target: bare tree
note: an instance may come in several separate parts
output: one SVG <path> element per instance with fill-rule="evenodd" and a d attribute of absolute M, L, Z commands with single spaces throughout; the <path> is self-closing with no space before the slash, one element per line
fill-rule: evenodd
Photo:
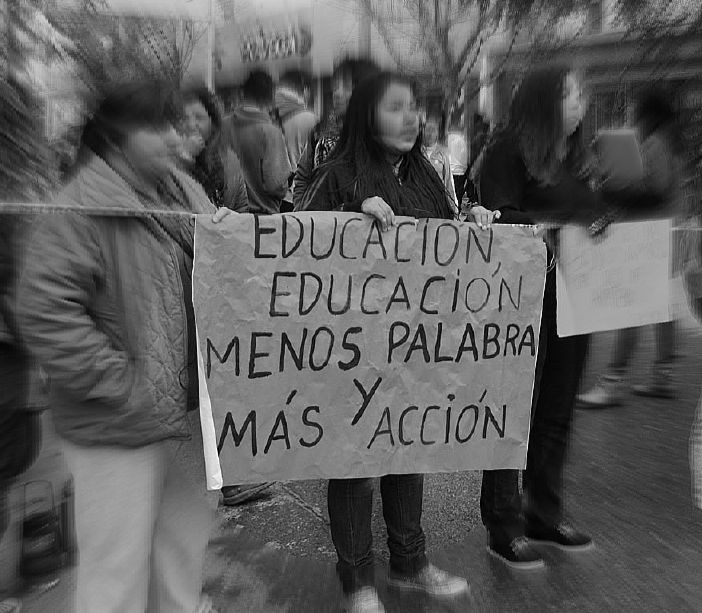
<path fill-rule="evenodd" d="M 500 30 L 510 33 L 509 51 L 513 47 L 522 28 L 534 29 L 540 24 L 548 24 L 557 19 L 589 4 L 589 0 L 403 0 L 396 3 L 379 0 L 358 0 L 361 8 L 371 18 L 391 55 L 402 71 L 414 74 L 444 91 L 442 110 L 448 126 L 457 96 L 480 56 L 485 41 Z"/>

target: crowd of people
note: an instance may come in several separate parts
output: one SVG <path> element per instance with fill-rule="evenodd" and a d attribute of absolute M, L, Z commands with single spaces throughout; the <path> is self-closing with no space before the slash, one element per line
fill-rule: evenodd
<path fill-rule="evenodd" d="M 563 514 L 563 470 L 575 405 L 602 406 L 616 402 L 613 381 L 620 385 L 637 331 L 622 331 L 610 371 L 597 389 L 577 398 L 588 347 L 588 336 L 559 337 L 556 331 L 556 262 L 559 250 L 559 225 L 574 223 L 589 227 L 594 240 L 610 222 L 645 200 L 657 216 L 677 215 L 676 187 L 683 171 L 673 112 L 659 93 L 646 92 L 637 108 L 644 176 L 637 184 L 621 184 L 612 170 L 597 165 L 583 138 L 584 97 L 577 75 L 566 67 L 537 68 L 524 75 L 513 97 L 507 124 L 488 135 L 489 126 L 477 116 L 470 142 L 455 135 L 441 145 L 441 116 L 420 113 L 413 83 L 401 75 L 380 71 L 368 62 L 346 62 L 335 73 L 332 109 L 320 120 L 307 106 L 308 87 L 298 75 L 287 75 L 276 88 L 269 74 L 254 71 L 242 86 L 242 99 L 232 114 L 224 117 L 218 98 L 205 88 L 176 92 L 162 83 L 121 85 L 105 96 L 83 128 L 79 148 L 56 202 L 78 209 L 78 214 L 32 217 L 18 275 L 20 229 L 12 217 L 3 215 L 0 260 L 0 369 L 3 379 L 0 435 L 3 441 L 35 441 L 36 415 L 25 408 L 39 368 L 49 382 L 47 402 L 75 483 L 76 529 L 79 553 L 76 612 L 209 612 L 213 606 L 201 593 L 204 556 L 219 496 L 206 491 L 198 407 L 194 316 L 192 303 L 193 213 L 208 213 L 218 222 L 237 211 L 265 215 L 297 211 L 350 211 L 370 215 L 386 231 L 398 216 L 469 220 L 486 229 L 495 223 L 535 225 L 547 245 L 548 259 L 534 387 L 527 463 L 520 490 L 517 470 L 485 470 L 479 504 L 489 553 L 513 569 L 531 569 L 545 566 L 534 541 L 576 552 L 591 548 L 592 538 L 566 521 Z M 388 585 L 445 599 L 469 591 L 468 581 L 435 567 L 427 558 L 422 523 L 423 475 L 407 474 L 381 476 L 380 486 L 390 554 Z M 328 486 L 328 512 L 345 612 L 379 613 L 385 610 L 375 584 L 371 535 L 372 479 L 330 479 Z M 673 324 L 660 324 L 656 376 L 647 392 L 664 397 L 673 392 L 669 367 L 674 357 Z M 37 450 L 29 443 L 0 464 L 0 502 L 11 482 L 32 460 Z M 265 494 L 271 483 L 224 485 L 223 503 L 237 505 Z"/>

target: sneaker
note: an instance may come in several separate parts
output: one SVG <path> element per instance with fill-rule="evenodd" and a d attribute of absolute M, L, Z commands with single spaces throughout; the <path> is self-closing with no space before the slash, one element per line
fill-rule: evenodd
<path fill-rule="evenodd" d="M 676 396 L 675 390 L 672 386 L 662 385 L 657 385 L 651 382 L 650 384 L 636 385 L 632 388 L 634 394 L 640 396 L 664 399 L 674 399 Z"/>
<path fill-rule="evenodd" d="M 375 588 L 371 587 L 365 587 L 343 597 L 341 611 L 345 613 L 385 613 L 385 609 Z"/>
<path fill-rule="evenodd" d="M 598 383 L 589 391 L 577 396 L 577 402 L 583 408 L 604 408 L 622 405 L 622 397 L 621 386 L 622 380 L 618 377 L 607 375 L 601 377 Z"/>
<path fill-rule="evenodd" d="M 633 391 L 636 395 L 657 398 L 668 399 L 672 399 L 676 398 L 675 389 L 672 382 L 672 371 L 668 368 L 657 368 L 653 373 L 648 384 L 634 386 Z"/>
<path fill-rule="evenodd" d="M 545 568 L 545 561 L 541 556 L 529 543 L 528 538 L 521 536 L 511 539 L 502 539 L 493 537 L 489 532 L 487 550 L 489 554 L 497 558 L 511 568 L 522 570 L 531 570 Z"/>
<path fill-rule="evenodd" d="M 22 608 L 21 602 L 13 598 L 0 600 L 0 613 L 20 613 Z"/>
<path fill-rule="evenodd" d="M 567 551 L 578 551 L 590 549 L 594 546 L 592 539 L 588 535 L 579 532 L 565 522 L 561 522 L 553 526 L 538 528 L 527 528 L 526 534 L 527 538 L 533 542 L 554 546 Z"/>
<path fill-rule="evenodd" d="M 423 592 L 432 596 L 447 597 L 469 592 L 469 584 L 464 578 L 453 576 L 431 564 L 427 564 L 423 569 L 413 575 L 405 575 L 389 570 L 387 581 L 388 585 L 403 591 Z"/>
<path fill-rule="evenodd" d="M 267 490 L 275 483 L 266 481 L 265 483 L 242 485 L 226 486 L 222 488 L 223 500 L 223 504 L 227 506 L 234 506 L 253 501 L 262 498 Z"/>

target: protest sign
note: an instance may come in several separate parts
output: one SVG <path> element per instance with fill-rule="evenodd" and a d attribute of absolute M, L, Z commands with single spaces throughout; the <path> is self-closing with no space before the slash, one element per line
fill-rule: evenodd
<path fill-rule="evenodd" d="M 506 226 L 483 232 L 473 225 L 448 221 L 399 218 L 396 226 L 384 234 L 367 216 L 341 213 L 303 213 L 268 216 L 234 215 L 215 225 L 206 215 L 196 218 L 193 292 L 201 359 L 200 382 L 212 405 L 205 443 L 209 475 L 216 475 L 215 460 L 219 455 L 224 484 L 279 480 L 376 476 L 391 473 L 436 472 L 491 468 L 524 468 L 545 273 L 545 247 L 529 228 Z M 222 482 L 212 476 L 210 488 Z"/>
<path fill-rule="evenodd" d="M 671 320 L 675 309 L 671 278 L 671 220 L 657 220 L 616 224 L 608 227 L 604 236 L 593 239 L 584 228 L 567 227 L 560 230 L 560 247 L 557 265 L 557 329 L 560 337 L 639 326 Z"/>

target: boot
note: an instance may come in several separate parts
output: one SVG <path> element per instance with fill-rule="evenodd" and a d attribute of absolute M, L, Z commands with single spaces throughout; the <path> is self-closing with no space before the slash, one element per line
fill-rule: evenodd
<path fill-rule="evenodd" d="M 623 398 L 622 381 L 621 377 L 613 375 L 603 375 L 593 388 L 577 397 L 577 401 L 581 408 L 602 408 L 618 406 L 622 404 Z"/>
<path fill-rule="evenodd" d="M 676 396 L 672 378 L 672 369 L 667 366 L 655 366 L 648 383 L 641 385 L 637 385 L 633 387 L 633 391 L 636 395 L 648 397 L 667 399 L 674 399 Z"/>

